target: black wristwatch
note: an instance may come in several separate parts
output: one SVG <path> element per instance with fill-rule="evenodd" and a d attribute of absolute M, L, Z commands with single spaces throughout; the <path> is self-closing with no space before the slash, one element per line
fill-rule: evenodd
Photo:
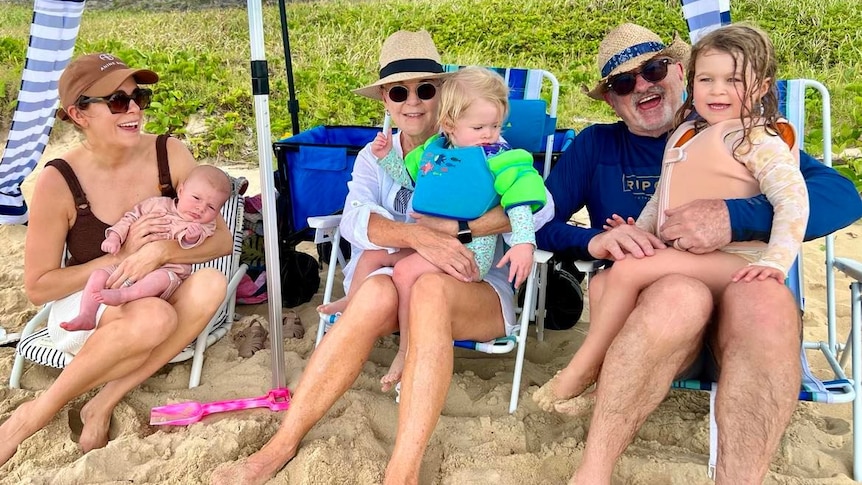
<path fill-rule="evenodd" d="M 463 220 L 458 220 L 458 230 L 457 237 L 460 242 L 465 244 L 473 241 L 472 233 L 467 221 Z"/>

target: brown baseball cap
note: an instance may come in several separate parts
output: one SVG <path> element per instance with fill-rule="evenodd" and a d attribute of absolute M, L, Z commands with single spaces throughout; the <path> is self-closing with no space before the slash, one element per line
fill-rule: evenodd
<path fill-rule="evenodd" d="M 106 96 L 112 94 L 128 77 L 133 77 L 138 84 L 153 84 L 159 80 L 159 76 L 153 71 L 146 69 L 131 69 L 120 59 L 113 55 L 105 53 L 96 53 L 78 57 L 68 64 L 60 77 L 58 88 L 60 100 L 60 108 L 57 115 L 60 120 L 68 120 L 68 115 L 64 108 L 75 104 L 81 95 L 96 96 Z"/>

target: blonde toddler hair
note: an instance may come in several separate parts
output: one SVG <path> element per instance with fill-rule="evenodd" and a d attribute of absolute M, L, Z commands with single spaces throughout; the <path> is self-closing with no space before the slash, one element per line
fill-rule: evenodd
<path fill-rule="evenodd" d="M 441 88 L 439 123 L 445 133 L 447 126 L 451 127 L 469 107 L 474 100 L 481 99 L 488 101 L 498 106 L 501 114 L 501 122 L 507 118 L 509 106 L 508 99 L 509 91 L 504 79 L 497 73 L 485 67 L 471 66 L 460 69 L 445 79 Z"/>

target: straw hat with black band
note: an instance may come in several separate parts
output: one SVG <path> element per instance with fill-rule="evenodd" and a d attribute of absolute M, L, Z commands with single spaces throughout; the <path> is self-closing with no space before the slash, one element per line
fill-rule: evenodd
<path fill-rule="evenodd" d="M 130 76 L 139 84 L 153 84 L 159 80 L 159 76 L 153 71 L 146 69 L 131 69 L 118 57 L 105 53 L 96 53 L 77 57 L 65 68 L 59 80 L 58 86 L 60 105 L 57 115 L 60 120 L 69 120 L 65 108 L 76 104 L 81 95 L 90 96 L 108 96 L 117 90 Z"/>
<path fill-rule="evenodd" d="M 382 93 L 380 87 L 386 84 L 445 77 L 449 74 L 444 71 L 439 53 L 429 33 L 424 30 L 415 32 L 402 30 L 394 33 L 385 40 L 382 46 L 379 59 L 380 68 L 379 73 L 379 80 L 371 84 L 353 91 L 357 94 L 382 101 Z"/>
<path fill-rule="evenodd" d="M 650 30 L 638 25 L 630 23 L 625 23 L 611 30 L 600 43 L 598 55 L 598 65 L 602 78 L 590 91 L 585 85 L 582 90 L 590 97 L 597 100 L 604 100 L 603 94 L 608 91 L 607 83 L 609 78 L 618 74 L 634 70 L 650 59 L 661 56 L 665 56 L 685 64 L 690 51 L 690 46 L 676 35 L 673 41 L 668 45 L 664 44 L 659 36 Z"/>

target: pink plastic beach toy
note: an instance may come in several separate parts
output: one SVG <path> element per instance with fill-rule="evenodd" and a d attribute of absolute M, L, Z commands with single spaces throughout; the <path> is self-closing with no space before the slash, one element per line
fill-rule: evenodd
<path fill-rule="evenodd" d="M 267 407 L 273 411 L 284 411 L 290 406 L 290 394 L 287 388 L 276 388 L 269 391 L 267 395 L 259 397 L 220 401 L 208 403 L 190 402 L 177 403 L 151 408 L 150 425 L 187 425 L 200 421 L 204 416 L 216 413 L 262 407 Z"/>

